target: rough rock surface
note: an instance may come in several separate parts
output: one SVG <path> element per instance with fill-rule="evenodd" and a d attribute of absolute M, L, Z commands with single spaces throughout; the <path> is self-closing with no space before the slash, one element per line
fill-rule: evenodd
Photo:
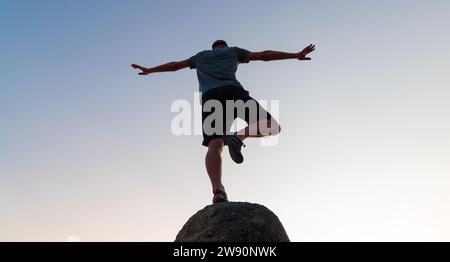
<path fill-rule="evenodd" d="M 176 236 L 175 242 L 289 242 L 289 239 L 281 223 L 276 215 L 267 208 L 261 205 L 243 202 L 230 202 L 226 203 L 221 203 L 210 205 L 199 211 L 188 220 Z"/>

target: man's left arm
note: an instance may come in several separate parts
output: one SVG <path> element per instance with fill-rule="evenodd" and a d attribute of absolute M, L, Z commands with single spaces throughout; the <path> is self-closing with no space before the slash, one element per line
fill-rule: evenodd
<path fill-rule="evenodd" d="M 311 58 L 306 56 L 315 50 L 315 45 L 311 44 L 305 48 L 301 51 L 296 53 L 292 53 L 276 51 L 269 50 L 260 52 L 250 52 L 247 57 L 248 61 L 270 61 L 279 60 L 290 59 L 307 60 L 311 60 Z"/>

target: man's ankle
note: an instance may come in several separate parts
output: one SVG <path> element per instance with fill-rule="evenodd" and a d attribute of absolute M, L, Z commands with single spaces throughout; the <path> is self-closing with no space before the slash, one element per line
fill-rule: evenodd
<path fill-rule="evenodd" d="M 223 185 L 221 185 L 213 187 L 213 194 L 216 190 L 225 191 L 225 189 Z"/>
<path fill-rule="evenodd" d="M 247 137 L 244 135 L 242 135 L 236 134 L 236 135 L 241 141 L 245 141 L 243 140 Z"/>

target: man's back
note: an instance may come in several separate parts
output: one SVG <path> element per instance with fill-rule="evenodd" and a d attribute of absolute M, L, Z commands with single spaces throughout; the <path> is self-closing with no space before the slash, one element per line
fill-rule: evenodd
<path fill-rule="evenodd" d="M 225 48 L 221 48 L 210 50 L 201 51 L 187 60 L 188 64 L 191 69 L 197 69 L 197 73 L 200 92 L 205 92 L 211 89 L 223 86 L 231 85 L 243 87 L 236 78 L 235 74 L 239 63 L 244 63 L 248 62 L 247 57 L 250 51 L 236 47 L 227 47 Z"/>
<path fill-rule="evenodd" d="M 268 61 L 288 59 L 311 60 L 307 55 L 315 50 L 315 46 L 311 44 L 298 53 L 292 53 L 268 50 L 259 52 L 252 52 L 236 47 L 231 47 L 223 40 L 217 40 L 212 45 L 212 50 L 205 50 L 186 60 L 170 62 L 156 67 L 148 68 L 132 63 L 133 68 L 141 70 L 140 75 L 147 75 L 151 73 L 175 71 L 188 67 L 197 69 L 198 78 L 201 92 L 207 92 L 202 94 L 202 120 L 203 140 L 202 144 L 208 148 L 205 158 L 205 165 L 212 187 L 214 196 L 212 203 L 228 202 L 228 198 L 221 180 L 222 176 L 222 155 L 224 145 L 228 146 L 230 156 L 235 163 L 242 163 L 244 159 L 241 152 L 244 140 L 251 137 L 255 138 L 278 134 L 281 129 L 277 121 L 253 98 L 249 94 L 236 79 L 235 74 L 239 63 L 247 63 L 251 61 Z M 244 108 L 242 115 L 248 126 L 231 134 L 228 124 L 237 117 L 241 118 L 239 114 L 232 113 L 233 119 L 228 118 L 228 112 L 234 112 L 234 104 L 232 111 L 227 111 L 227 100 L 249 102 L 256 106 L 256 111 Z M 205 104 L 211 100 L 217 100 L 223 108 L 222 115 L 217 109 L 205 108 Z"/>

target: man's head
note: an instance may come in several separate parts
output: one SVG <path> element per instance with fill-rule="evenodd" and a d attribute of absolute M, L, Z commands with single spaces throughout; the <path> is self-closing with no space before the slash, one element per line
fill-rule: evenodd
<path fill-rule="evenodd" d="M 228 47 L 228 44 L 223 40 L 217 40 L 212 44 L 212 48 L 213 50 L 215 49 Z"/>

